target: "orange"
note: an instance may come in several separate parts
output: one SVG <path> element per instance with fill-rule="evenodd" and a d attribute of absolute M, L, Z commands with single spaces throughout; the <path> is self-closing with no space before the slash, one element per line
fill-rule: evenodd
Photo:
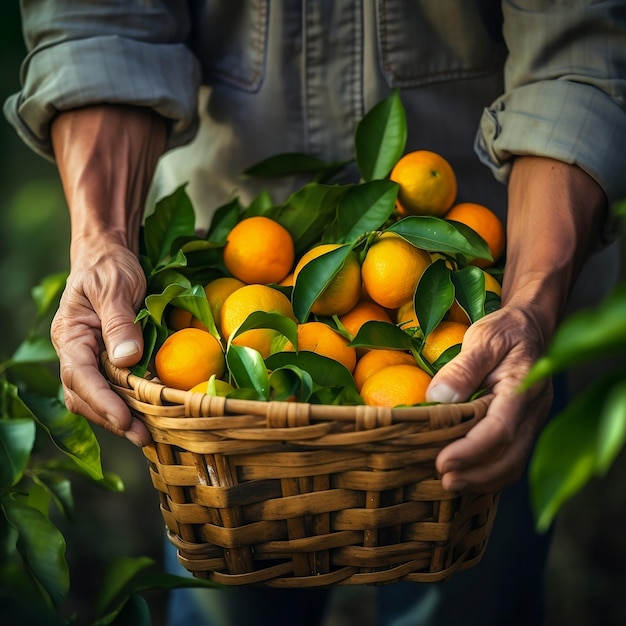
<path fill-rule="evenodd" d="M 427 215 L 442 216 L 448 211 L 455 201 L 457 193 L 457 182 L 455 174 L 449 162 L 439 154 L 425 150 L 418 150 L 407 154 L 400 158 L 392 170 L 389 178 L 399 184 L 399 190 L 396 204 L 399 212 L 403 215 Z"/>
<path fill-rule="evenodd" d="M 405 364 L 410 365 L 415 365 L 416 361 L 411 354 L 397 350 L 385 349 L 373 349 L 364 354 L 358 361 L 354 370 L 353 375 L 357 390 L 360 391 L 365 381 L 373 374 L 384 367 L 391 365 Z"/>
<path fill-rule="evenodd" d="M 167 338 L 157 352 L 155 359 L 156 374 L 165 386 L 183 390 L 187 390 L 212 376 L 221 377 L 225 370 L 225 361 L 222 348 L 218 340 L 208 332 L 193 328 L 186 328 L 175 332 Z"/>
<path fill-rule="evenodd" d="M 399 364 L 386 366 L 374 373 L 365 380 L 360 392 L 365 404 L 374 406 L 391 407 L 419 404 L 425 401 L 426 390 L 431 380 L 431 376 L 415 365 Z"/>
<path fill-rule="evenodd" d="M 462 344 L 463 338 L 468 328 L 467 324 L 451 321 L 442 321 L 431 332 L 426 339 L 422 352 L 423 356 L 431 363 L 435 362 L 448 348 L 458 344 Z"/>
<path fill-rule="evenodd" d="M 382 234 L 371 246 L 367 252 L 361 268 L 362 277 L 366 292 L 378 304 L 388 309 L 396 309 L 412 298 L 418 282 L 426 268 L 431 264 L 431 257 L 427 252 L 414 246 L 404 239 L 393 233 L 388 232 Z"/>
<path fill-rule="evenodd" d="M 414 307 L 413 298 L 399 307 L 396 312 L 396 324 L 405 330 L 409 328 L 414 328 L 419 326 L 419 321 L 415 312 Z"/>
<path fill-rule="evenodd" d="M 277 283 L 283 280 L 291 270 L 295 256 L 293 239 L 288 231 L 276 221 L 263 216 L 254 216 L 243 220 L 234 226 L 228 235 L 223 254 L 225 266 L 233 276 L 248 284 L 262 284 Z"/>
<path fill-rule="evenodd" d="M 479 267 L 483 268 L 491 266 L 499 259 L 503 252 L 505 247 L 505 229 L 503 223 L 497 215 L 486 207 L 480 204 L 467 202 L 458 204 L 452 207 L 449 212 L 445 215 L 445 219 L 460 222 L 471 228 L 483 238 L 487 244 L 493 257 L 493 261 L 489 261 L 485 259 L 474 259 L 471 263 Z"/>
<path fill-rule="evenodd" d="M 368 321 L 377 321 L 393 323 L 391 318 L 386 309 L 373 302 L 365 300 L 361 300 L 348 312 L 338 317 L 340 321 L 352 338 L 356 336 L 361 327 Z"/>
<path fill-rule="evenodd" d="M 343 265 L 312 306 L 311 313 L 322 316 L 343 315 L 352 309 L 359 300 L 361 293 L 361 270 L 357 256 L 354 252 L 350 252 Z M 294 272 L 294 282 L 297 282 L 298 275 L 304 266 L 311 261 L 338 248 L 340 244 L 319 244 L 306 252 L 297 263 Z"/>
<path fill-rule="evenodd" d="M 226 298 L 239 288 L 245 286 L 245 283 L 233 277 L 220 277 L 206 284 L 204 289 L 212 316 L 218 330 L 220 330 L 220 320 L 221 308 Z M 206 330 L 206 326 L 194 317 L 191 323 L 192 327 L 200 328 Z"/>
<path fill-rule="evenodd" d="M 334 360 L 342 364 L 351 372 L 354 370 L 356 363 L 356 352 L 355 348 L 348 346 L 348 341 L 328 325 L 322 322 L 313 321 L 303 323 L 298 326 L 298 351 L 311 351 Z M 288 343 L 284 350 L 291 351 L 294 347 Z"/>
<path fill-rule="evenodd" d="M 197 392 L 205 394 L 225 397 L 234 389 L 230 384 L 220 379 L 213 378 L 202 382 L 192 387 L 189 391 L 193 392 Z"/>
<path fill-rule="evenodd" d="M 228 340 L 233 333 L 245 320 L 254 311 L 277 312 L 295 321 L 295 317 L 289 299 L 279 291 L 266 285 L 254 284 L 242 287 L 227 297 L 222 306 L 220 317 L 220 324 L 224 338 Z M 271 329 L 251 329 L 238 336 L 233 340 L 234 344 L 250 347 L 257 350 L 264 359 L 278 349 L 283 336 L 278 332 Z"/>
<path fill-rule="evenodd" d="M 193 320 L 192 314 L 188 311 L 179 307 L 172 307 L 166 312 L 166 323 L 168 328 L 175 331 L 190 327 Z"/>

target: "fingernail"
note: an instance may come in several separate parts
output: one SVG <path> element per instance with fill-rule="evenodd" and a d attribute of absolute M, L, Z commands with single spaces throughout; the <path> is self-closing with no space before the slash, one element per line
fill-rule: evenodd
<path fill-rule="evenodd" d="M 439 383 L 427 389 L 426 396 L 426 400 L 429 402 L 451 403 L 461 401 L 461 394 L 445 383 Z"/>
<path fill-rule="evenodd" d="M 113 352 L 113 358 L 119 359 L 134 355 L 139 352 L 139 346 L 135 341 L 129 340 L 130 341 L 125 341 L 116 346 Z"/>
<path fill-rule="evenodd" d="M 143 447 L 143 445 L 141 440 L 138 434 L 133 431 L 126 431 L 124 435 L 127 440 L 128 440 L 136 446 L 139 447 Z"/>
<path fill-rule="evenodd" d="M 120 423 L 119 421 L 114 415 L 110 414 L 106 414 L 106 416 L 105 416 L 107 420 L 116 430 L 120 430 Z"/>

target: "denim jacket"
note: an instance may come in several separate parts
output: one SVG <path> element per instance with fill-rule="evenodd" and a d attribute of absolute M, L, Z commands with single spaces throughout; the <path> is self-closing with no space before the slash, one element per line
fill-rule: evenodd
<path fill-rule="evenodd" d="M 258 189 L 237 175 L 246 167 L 277 152 L 298 151 L 333 160 L 351 156 L 355 124 L 372 105 L 398 87 L 409 116 L 409 149 L 434 149 L 449 159 L 459 176 L 459 200 L 474 200 L 504 211 L 504 186 L 514 154 L 539 154 L 578 164 L 599 182 L 610 200 L 626 197 L 623 157 L 626 140 L 626 6 L 622 0 L 412 0 L 126 0 L 93 3 L 75 0 L 23 0 L 24 31 L 29 52 L 22 69 L 22 90 L 5 101 L 5 114 L 26 142 L 39 153 L 52 157 L 49 126 L 56 112 L 96 103 L 126 103 L 151 107 L 170 120 L 169 146 L 173 149 L 160 166 L 160 190 L 187 179 L 201 209 L 208 212 L 238 190 L 246 199 Z"/>

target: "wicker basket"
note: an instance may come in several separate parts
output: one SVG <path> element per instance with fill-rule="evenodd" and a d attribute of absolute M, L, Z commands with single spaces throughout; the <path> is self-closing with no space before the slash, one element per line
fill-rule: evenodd
<path fill-rule="evenodd" d="M 361 584 L 386 584 L 400 581 L 437 582 L 476 564 L 483 554 L 496 512 L 498 494 L 462 496 L 442 489 L 434 465 L 435 456 L 446 444 L 462 436 L 484 416 L 490 397 L 466 403 L 389 409 L 227 399 L 171 389 L 114 367 L 104 354 L 102 366 L 111 385 L 149 429 L 155 442 L 144 448 L 170 540 L 176 546 L 180 563 L 193 575 L 227 585 L 250 585 L 293 588 Z"/>

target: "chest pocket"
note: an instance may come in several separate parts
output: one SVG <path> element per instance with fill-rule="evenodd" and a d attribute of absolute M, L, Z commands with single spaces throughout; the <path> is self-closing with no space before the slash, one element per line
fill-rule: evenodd
<path fill-rule="evenodd" d="M 197 3 L 200 7 L 194 29 L 196 34 L 192 36 L 192 45 L 201 62 L 203 70 L 203 80 L 205 84 L 223 83 L 247 92 L 256 92 L 262 84 L 265 73 L 269 8 L 269 0 L 209 0 Z"/>
<path fill-rule="evenodd" d="M 390 88 L 413 87 L 437 82 L 467 79 L 490 73 L 502 66 L 507 51 L 500 34 L 501 18 L 498 1 L 492 0 L 460 0 L 456 2 L 437 0 L 377 0 L 377 21 L 379 58 L 382 72 Z"/>

